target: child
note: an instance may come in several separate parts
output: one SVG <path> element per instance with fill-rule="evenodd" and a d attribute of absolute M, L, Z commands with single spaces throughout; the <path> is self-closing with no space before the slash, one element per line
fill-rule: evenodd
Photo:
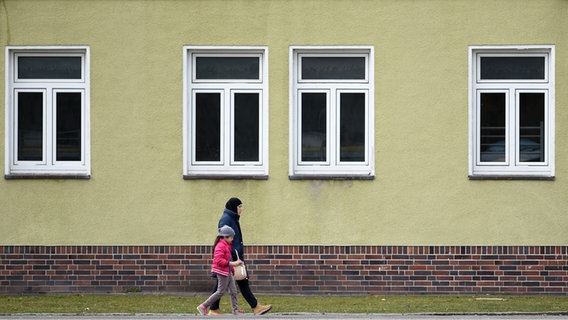
<path fill-rule="evenodd" d="M 229 289 L 232 307 L 232 313 L 236 315 L 238 314 L 238 304 L 236 286 L 232 275 L 231 266 L 237 266 L 243 263 L 239 258 L 237 261 L 231 261 L 231 250 L 233 238 L 235 234 L 234 230 L 230 227 L 226 225 L 220 228 L 214 244 L 214 251 L 213 262 L 211 272 L 217 276 L 218 282 L 217 291 L 211 295 L 208 299 L 197 307 L 197 309 L 201 315 L 207 315 L 208 311 L 207 308 L 214 302 L 220 299 L 225 292 Z"/>

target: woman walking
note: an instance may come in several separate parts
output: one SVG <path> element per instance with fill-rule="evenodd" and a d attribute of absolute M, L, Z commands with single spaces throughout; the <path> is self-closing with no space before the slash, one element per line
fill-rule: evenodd
<path fill-rule="evenodd" d="M 239 221 L 243 210 L 243 205 L 241 200 L 235 197 L 228 199 L 218 225 L 221 226 L 226 225 L 231 227 L 236 232 L 232 244 L 232 248 L 231 253 L 236 261 L 237 255 L 245 261 L 244 247 L 242 234 Z M 241 293 L 252 309 L 253 313 L 256 315 L 261 315 L 267 313 L 272 309 L 272 305 L 260 305 L 249 287 L 249 282 L 248 278 L 236 281 Z M 210 315 L 218 315 L 222 313 L 219 308 L 219 299 L 210 306 Z"/>

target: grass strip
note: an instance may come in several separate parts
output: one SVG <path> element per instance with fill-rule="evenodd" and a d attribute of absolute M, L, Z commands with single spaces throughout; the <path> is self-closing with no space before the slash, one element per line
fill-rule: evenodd
<path fill-rule="evenodd" d="M 568 313 L 568 297 L 483 296 L 298 296 L 258 296 L 259 303 L 273 305 L 273 312 L 278 313 L 308 312 L 313 313 L 500 313 L 512 312 L 529 313 Z M 132 294 L 122 295 L 56 295 L 34 296 L 0 296 L 0 314 L 37 313 L 69 313 L 73 314 L 114 313 L 136 314 L 140 313 L 191 314 L 196 313 L 195 307 L 207 298 L 204 296 L 187 296 Z M 223 297 L 220 309 L 230 311 L 229 297 Z M 252 312 L 244 299 L 240 297 L 240 306 L 247 313 Z"/>

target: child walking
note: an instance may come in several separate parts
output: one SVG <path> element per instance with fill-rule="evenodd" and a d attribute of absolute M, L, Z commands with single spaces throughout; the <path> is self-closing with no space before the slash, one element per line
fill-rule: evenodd
<path fill-rule="evenodd" d="M 233 279 L 231 267 L 243 264 L 243 262 L 239 259 L 236 261 L 231 261 L 231 250 L 233 238 L 235 234 L 234 230 L 230 227 L 225 225 L 220 228 L 214 244 L 214 251 L 213 262 L 211 272 L 215 274 L 218 280 L 217 291 L 211 295 L 208 299 L 197 307 L 197 309 L 201 315 L 208 315 L 208 307 L 214 302 L 220 299 L 227 290 L 228 289 L 230 294 L 232 309 L 232 313 L 236 315 L 238 314 L 238 306 L 237 291 L 235 283 Z"/>

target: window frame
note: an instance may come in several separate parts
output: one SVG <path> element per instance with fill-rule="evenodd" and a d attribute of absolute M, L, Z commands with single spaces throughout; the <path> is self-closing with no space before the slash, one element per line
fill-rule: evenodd
<path fill-rule="evenodd" d="M 90 147 L 90 48 L 86 46 L 6 46 L 5 74 L 5 93 L 5 179 L 34 178 L 66 178 L 89 179 L 91 174 Z M 43 97 L 42 132 L 42 161 L 18 160 L 18 141 L 17 137 L 18 123 L 18 96 L 19 92 L 41 92 Z M 81 93 L 81 148 L 79 161 L 69 161 L 57 160 L 56 156 L 57 146 L 57 97 L 58 93 Z M 18 78 L 18 61 L 19 57 L 81 57 L 81 79 L 72 79 Z"/>
<path fill-rule="evenodd" d="M 290 46 L 289 51 L 289 157 L 289 179 L 295 180 L 304 179 L 324 180 L 329 179 L 351 179 L 370 180 L 374 178 L 374 46 Z M 365 160 L 358 162 L 340 160 L 340 99 L 342 93 L 365 93 Z M 301 102 L 303 92 L 312 93 L 326 93 L 326 160 L 321 162 L 302 160 Z M 302 57 L 365 57 L 365 74 L 364 79 L 302 79 Z"/>
<path fill-rule="evenodd" d="M 262 46 L 183 46 L 183 179 L 268 179 L 268 173 L 268 47 Z M 195 95 L 201 92 L 220 93 L 221 114 L 220 161 L 196 161 L 195 108 Z M 235 161 L 234 157 L 235 139 L 234 105 L 235 96 L 239 93 L 259 93 L 259 161 Z M 207 57 L 259 57 L 259 79 L 197 79 L 196 72 L 196 58 Z"/>
<path fill-rule="evenodd" d="M 554 159 L 555 105 L 555 56 L 555 45 L 526 45 L 522 46 L 469 46 L 469 166 L 468 173 L 470 179 L 524 179 L 553 180 L 555 173 Z M 480 157 L 481 153 L 481 127 L 480 122 L 481 102 L 481 94 L 486 92 L 505 93 L 505 162 L 482 162 Z M 537 162 L 526 162 L 520 161 L 520 100 L 519 96 L 524 93 L 544 93 L 544 118 L 543 161 Z M 481 57 L 544 57 L 544 74 L 543 79 L 481 79 Z"/>

